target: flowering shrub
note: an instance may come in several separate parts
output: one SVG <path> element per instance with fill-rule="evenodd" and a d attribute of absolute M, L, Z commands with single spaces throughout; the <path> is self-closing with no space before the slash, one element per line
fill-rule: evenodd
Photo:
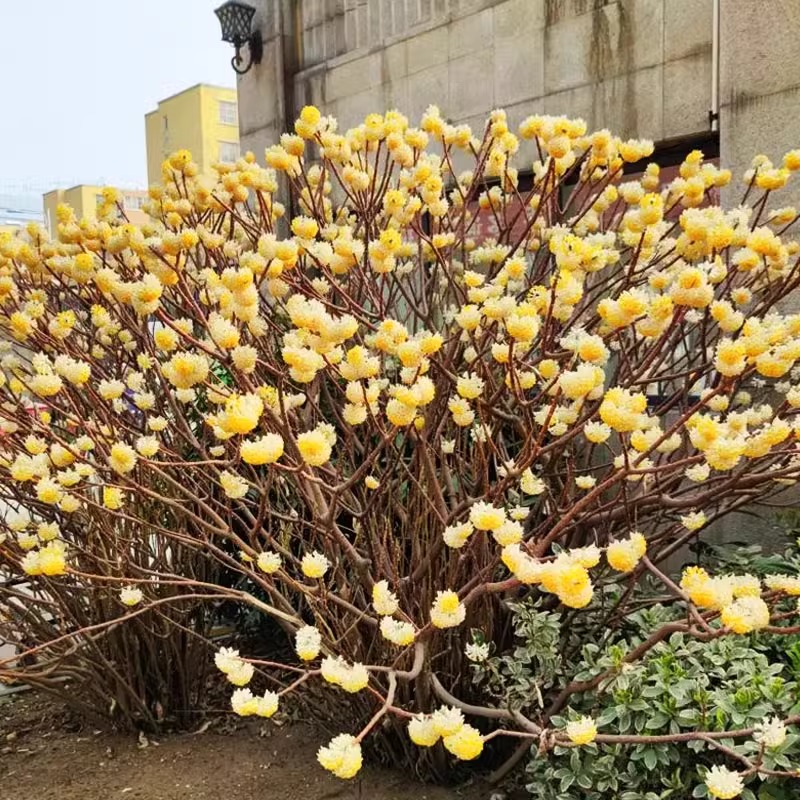
<path fill-rule="evenodd" d="M 233 599 L 273 617 L 293 639 L 297 658 L 286 665 L 219 650 L 215 663 L 233 685 L 233 711 L 270 717 L 289 693 L 317 684 L 360 720 L 319 751 L 320 765 L 345 779 L 359 772 L 364 738 L 379 728 L 387 742 L 397 724 L 431 767 L 446 756 L 475 760 L 490 740 L 508 737 L 534 741 L 542 755 L 648 744 L 582 704 L 583 694 L 644 661 L 675 633 L 704 647 L 755 631 L 790 633 L 800 579 L 786 575 L 710 574 L 696 567 L 675 583 L 658 565 L 726 512 L 773 497 L 798 476 L 796 360 L 800 357 L 800 315 L 779 312 L 778 303 L 799 285 L 798 245 L 787 237 L 795 209 L 768 210 L 768 200 L 800 167 L 800 150 L 788 153 L 781 168 L 760 157 L 746 176 L 746 205 L 723 211 L 716 194 L 732 177 L 692 151 L 675 179 L 662 185 L 649 141 L 621 141 L 605 130 L 588 135 L 581 120 L 531 116 L 512 134 L 504 112 L 494 111 L 482 133 L 450 125 L 431 106 L 416 129 L 398 112 L 371 115 L 358 127 L 340 134 L 334 120 L 307 106 L 290 134 L 266 151 L 266 169 L 249 154 L 207 178 L 184 150 L 169 157 L 147 207 L 153 221 L 138 228 L 126 222 L 110 190 L 94 222 L 61 208 L 55 241 L 35 226 L 0 243 L 0 325 L 7 339 L 2 365 L 3 497 L 22 510 L 0 549 L 4 569 L 38 587 L 42 604 L 57 591 L 118 593 L 111 620 L 53 635 L 77 648 L 147 610 L 178 606 L 185 599 Z M 531 595 L 572 626 L 586 607 L 599 626 L 619 627 L 640 584 L 653 580 L 675 601 L 676 615 L 648 617 L 635 645 L 623 641 L 599 674 L 541 687 L 536 706 L 488 705 L 471 691 L 465 651 L 471 627 L 500 652 L 507 645 L 508 599 Z M 754 776 L 792 774 L 765 761 L 770 744 L 734 758 L 728 740 L 754 739 L 754 728 L 709 729 L 700 717 L 685 731 L 664 733 L 669 742 L 709 744 L 717 761 L 703 783 L 715 798 L 735 797 Z M 180 569 L 179 547 L 242 576 L 235 586 Z M 513 163 L 522 138 L 538 153 L 529 181 L 522 181 Z M 164 560 L 127 559 L 128 551 L 157 541 Z M 766 723 L 775 734 L 798 720 L 790 716 Z M 625 587 L 614 604 L 605 595 L 609 582 Z"/>

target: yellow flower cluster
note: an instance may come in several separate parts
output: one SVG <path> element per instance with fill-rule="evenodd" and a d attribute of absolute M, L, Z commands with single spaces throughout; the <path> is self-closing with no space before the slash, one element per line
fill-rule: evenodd
<path fill-rule="evenodd" d="M 240 687 L 245 686 L 250 682 L 254 673 L 254 666 L 250 663 L 243 660 L 239 655 L 238 651 L 228 648 L 221 648 L 215 655 L 215 663 L 218 669 L 225 674 L 228 680 L 233 684 Z"/>
<path fill-rule="evenodd" d="M 21 562 L 21 567 L 26 574 L 32 576 L 40 575 L 49 576 L 56 576 L 65 574 L 67 570 L 66 559 L 66 546 L 62 541 L 56 540 L 49 542 L 41 548 L 28 551 Z"/>
<path fill-rule="evenodd" d="M 566 733 L 572 743 L 579 745 L 583 745 L 591 743 L 595 740 L 597 733 L 597 729 L 594 720 L 590 717 L 584 716 L 566 723 Z"/>
<path fill-rule="evenodd" d="M 296 632 L 295 647 L 296 651 L 299 658 L 304 661 L 310 661 L 317 658 L 321 649 L 322 641 L 320 632 L 314 626 L 303 626 Z"/>
<path fill-rule="evenodd" d="M 465 723 L 462 712 L 453 707 L 443 707 L 429 715 L 420 714 L 411 719 L 408 725 L 408 735 L 417 746 L 432 747 L 441 739 L 446 749 L 460 760 L 473 760 L 481 754 L 484 745 L 483 738 L 478 730 Z"/>
<path fill-rule="evenodd" d="M 328 745 L 320 748 L 317 755 L 317 759 L 321 766 L 340 778 L 347 779 L 354 777 L 360 770 L 362 763 L 362 755 L 360 743 L 350 734 L 339 734 L 330 741 Z"/>
<path fill-rule="evenodd" d="M 321 669 L 322 677 L 329 683 L 339 686 L 348 692 L 355 693 L 366 687 L 369 681 L 369 673 L 363 664 L 356 663 L 349 665 L 340 657 L 327 657 L 322 660 Z"/>
<path fill-rule="evenodd" d="M 744 634 L 766 627 L 770 622 L 770 610 L 761 596 L 761 582 L 752 575 L 727 575 L 711 577 L 702 567 L 688 567 L 684 572 L 680 585 L 694 604 L 700 608 L 719 612 L 722 625 L 737 634 Z"/>
<path fill-rule="evenodd" d="M 464 620 L 466 616 L 466 608 L 460 601 L 457 593 L 451 590 L 444 590 L 438 592 L 430 612 L 430 618 L 433 625 L 438 628 L 446 628 L 455 627 L 461 624 Z"/>
<path fill-rule="evenodd" d="M 234 691 L 231 698 L 231 706 L 233 711 L 240 716 L 248 716 L 255 715 L 266 718 L 272 717 L 278 709 L 279 701 L 279 697 L 276 692 L 267 691 L 261 696 L 254 696 L 249 689 L 240 688 Z"/>
<path fill-rule="evenodd" d="M 625 573 L 632 571 L 646 552 L 647 546 L 645 538 L 640 532 L 633 532 L 627 539 L 611 542 L 606 549 L 606 558 L 610 566 L 617 571 Z"/>

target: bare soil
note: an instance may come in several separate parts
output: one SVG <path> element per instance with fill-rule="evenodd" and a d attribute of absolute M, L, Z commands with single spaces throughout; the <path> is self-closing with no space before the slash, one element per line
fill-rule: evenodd
<path fill-rule="evenodd" d="M 316 749 L 327 737 L 303 725 L 267 722 L 242 725 L 224 716 L 197 732 L 152 739 L 104 732 L 84 726 L 58 704 L 45 696 L 27 692 L 0 699 L 0 800 L 333 800 L 489 800 L 491 790 L 475 785 L 457 789 L 421 785 L 402 772 L 365 766 L 358 780 L 343 782 L 327 774 L 316 762 Z"/>

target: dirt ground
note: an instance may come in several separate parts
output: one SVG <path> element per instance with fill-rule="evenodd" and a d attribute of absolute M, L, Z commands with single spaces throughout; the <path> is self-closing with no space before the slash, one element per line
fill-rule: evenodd
<path fill-rule="evenodd" d="M 225 725 L 212 725 L 201 733 L 174 735 L 151 741 L 84 728 L 57 704 L 31 691 L 0 699 L 0 800 L 329 800 L 488 800 L 492 790 L 474 785 L 459 790 L 420 785 L 400 772 L 365 766 L 359 780 L 343 782 L 329 775 L 315 762 L 316 749 L 325 738 L 304 726 L 265 724 L 225 731 Z"/>

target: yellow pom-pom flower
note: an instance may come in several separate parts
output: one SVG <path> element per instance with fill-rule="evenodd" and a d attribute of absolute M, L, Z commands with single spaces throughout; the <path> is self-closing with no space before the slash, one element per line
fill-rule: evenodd
<path fill-rule="evenodd" d="M 506 514 L 504 509 L 496 507 L 488 503 L 482 501 L 474 504 L 470 511 L 470 521 L 475 529 L 485 531 L 494 531 L 500 528 L 507 520 Z"/>
<path fill-rule="evenodd" d="M 396 613 L 399 607 L 399 602 L 397 597 L 389 588 L 388 580 L 381 580 L 374 584 L 372 590 L 372 597 L 373 605 L 377 613 L 382 616 L 391 616 Z"/>
<path fill-rule="evenodd" d="M 226 495 L 232 499 L 242 499 L 247 493 L 250 485 L 240 476 L 227 470 L 223 470 L 220 474 L 220 483 Z"/>
<path fill-rule="evenodd" d="M 431 610 L 431 621 L 434 626 L 440 628 L 447 628 L 459 626 L 464 620 L 466 615 L 466 608 L 459 600 L 458 595 L 452 590 L 438 591 L 435 601 Z"/>
<path fill-rule="evenodd" d="M 744 789 L 744 784 L 740 774 L 720 765 L 716 765 L 711 767 L 706 776 L 705 781 L 706 786 L 710 795 L 719 800 L 731 800 L 738 797 Z"/>
<path fill-rule="evenodd" d="M 745 634 L 766 627 L 770 621 L 770 609 L 762 598 L 754 596 L 746 595 L 736 599 L 731 603 L 722 608 L 720 619 L 722 625 L 730 629 L 737 634 Z"/>
<path fill-rule="evenodd" d="M 447 750 L 461 760 L 472 760 L 478 757 L 481 753 L 483 749 L 483 737 L 477 729 L 465 723 L 457 732 L 443 738 L 443 744 Z"/>
<path fill-rule="evenodd" d="M 383 637 L 392 643 L 399 646 L 407 646 L 413 643 L 416 635 L 414 627 L 411 623 L 394 619 L 388 616 L 384 616 L 381 620 L 380 625 L 380 630 Z"/>
<path fill-rule="evenodd" d="M 138 587 L 132 586 L 125 586 L 120 591 L 120 600 L 124 605 L 132 607 L 140 603 L 143 598 L 143 593 Z"/>
<path fill-rule="evenodd" d="M 243 460 L 247 463 L 253 465 L 261 465 L 274 463 L 283 455 L 284 449 L 284 440 L 279 434 L 270 432 L 266 434 L 257 440 L 243 441 L 240 447 L 240 453 Z"/>
<path fill-rule="evenodd" d="M 118 442 L 111 446 L 108 462 L 112 469 L 119 474 L 125 474 L 133 470 L 136 465 L 138 458 L 134 449 L 125 443 Z"/>
<path fill-rule="evenodd" d="M 314 551 L 314 552 L 305 554 L 302 559 L 301 564 L 301 570 L 306 577 L 317 579 L 322 578 L 330 567 L 330 561 L 321 553 Z"/>
<path fill-rule="evenodd" d="M 626 539 L 613 542 L 609 544 L 606 550 L 606 558 L 610 566 L 617 571 L 625 573 L 632 571 L 646 553 L 646 540 L 640 532 L 634 532 Z"/>
<path fill-rule="evenodd" d="M 321 766 L 339 778 L 346 779 L 354 777 L 359 771 L 362 765 L 362 756 L 361 747 L 357 739 L 351 735 L 343 733 L 333 738 L 328 745 L 320 748 L 317 754 L 317 759 Z"/>
<path fill-rule="evenodd" d="M 332 453 L 332 443 L 328 435 L 319 427 L 317 429 L 300 434 L 297 438 L 297 443 L 301 456 L 306 463 L 311 466 L 321 466 L 328 462 Z"/>
<path fill-rule="evenodd" d="M 297 631 L 295 641 L 295 649 L 299 658 L 304 661 L 310 661 L 316 659 L 320 652 L 322 640 L 320 632 L 314 626 L 303 626 Z"/>
<path fill-rule="evenodd" d="M 423 747 L 431 747 L 437 743 L 441 737 L 434 725 L 431 715 L 418 714 L 409 721 L 408 728 L 408 734 L 412 741 L 417 745 Z"/>
<path fill-rule="evenodd" d="M 585 745 L 594 741 L 597 735 L 597 729 L 594 721 L 588 716 L 583 716 L 576 720 L 568 722 L 566 729 L 566 733 L 572 743 L 579 745 Z"/>
<path fill-rule="evenodd" d="M 262 552 L 257 556 L 256 563 L 260 571 L 269 574 L 273 574 L 281 568 L 282 564 L 282 558 L 278 553 L 272 552 Z"/>

